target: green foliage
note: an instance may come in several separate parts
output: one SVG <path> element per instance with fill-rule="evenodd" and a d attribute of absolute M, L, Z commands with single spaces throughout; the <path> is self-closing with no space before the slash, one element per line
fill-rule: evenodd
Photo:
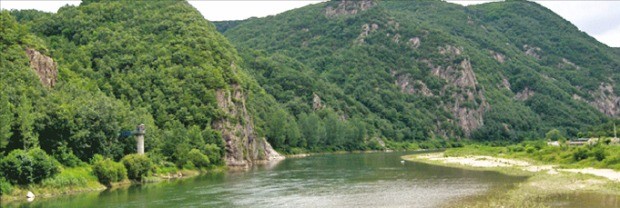
<path fill-rule="evenodd" d="M 210 163 L 210 159 L 199 150 L 197 149 L 193 149 L 189 151 L 188 156 L 187 154 L 188 159 L 187 161 L 192 163 L 194 167 L 199 168 L 203 168 L 207 167 Z"/>
<path fill-rule="evenodd" d="M 53 153 L 53 157 L 58 161 L 64 166 L 69 167 L 76 167 L 82 165 L 83 163 L 77 156 L 73 154 L 72 150 L 65 146 L 61 146 Z"/>
<path fill-rule="evenodd" d="M 8 99 L 8 96 L 7 96 L 5 91 L 0 91 L 0 150 L 4 149 L 12 135 L 11 129 L 12 119 L 13 121 L 13 116 L 10 109 L 12 106 Z M 4 83 L 0 83 L 0 88 L 4 89 Z"/>
<path fill-rule="evenodd" d="M 222 149 L 216 145 L 214 144 L 206 144 L 204 149 L 205 157 L 208 157 L 210 161 L 211 164 L 222 165 L 223 165 L 225 161 L 223 161 L 221 151 L 222 153 Z"/>
<path fill-rule="evenodd" d="M 0 177 L 0 196 L 5 195 L 7 195 L 11 193 L 13 189 L 13 188 L 10 182 L 3 177 Z"/>
<path fill-rule="evenodd" d="M 98 158 L 94 162 L 92 167 L 93 171 L 93 174 L 97 177 L 99 182 L 109 187 L 113 182 L 119 182 L 127 178 L 127 170 L 123 164 L 116 162 L 109 158 L 102 159 L 102 156 L 96 156 L 93 158 Z"/>
<path fill-rule="evenodd" d="M 580 161 L 588 158 L 589 155 L 588 154 L 587 150 L 584 148 L 578 148 L 577 151 L 573 152 L 573 157 L 574 161 Z"/>
<path fill-rule="evenodd" d="M 594 99 L 590 94 L 603 82 L 618 87 L 604 77 L 620 77 L 611 70 L 620 65 L 618 57 L 611 49 L 586 36 L 573 26 L 536 3 L 517 1 L 493 3 L 470 7 L 464 7 L 439 1 L 381 1 L 374 7 L 356 14 L 327 17 L 325 11 L 326 6 L 338 7 L 333 1 L 314 5 L 273 16 L 232 22 L 215 22 L 221 31 L 236 44 L 246 62 L 244 66 L 255 78 L 261 86 L 295 117 L 307 146 L 301 144 L 293 147 L 313 149 L 314 143 L 323 149 L 343 149 L 346 132 L 334 122 L 333 117 L 322 114 L 319 118 L 331 123 L 322 128 L 306 128 L 309 115 L 322 111 L 313 107 L 315 95 L 321 98 L 323 109 L 330 109 L 345 120 L 357 117 L 366 131 L 366 137 L 375 136 L 395 141 L 414 141 L 427 140 L 437 136 L 448 138 L 470 138 L 480 141 L 494 141 L 516 142 L 541 137 L 551 129 L 557 129 L 567 136 L 572 137 L 585 127 L 603 122 L 608 118 L 587 103 Z M 460 71 L 465 60 L 471 63 L 476 81 L 473 92 L 484 95 L 471 97 L 466 86 L 450 86 L 455 80 L 441 76 L 441 70 L 456 68 Z M 467 134 L 457 113 L 453 110 L 457 103 L 465 110 L 481 110 L 483 125 Z M 267 135 L 275 144 L 282 143 L 286 129 L 280 129 Z M 534 96 L 523 101 L 515 100 L 515 96 L 526 89 L 533 90 Z M 525 54 L 528 47 L 541 47 L 538 59 Z M 460 48 L 457 55 L 439 51 L 448 46 Z M 419 93 L 423 83 L 432 95 Z M 406 41 L 420 39 L 420 46 L 413 46 Z M 505 57 L 501 61 L 494 58 L 494 52 Z M 282 122 L 289 119 L 282 116 L 272 122 Z M 280 149 L 288 149 L 287 145 L 273 145 Z M 583 97 L 586 103 L 573 98 L 577 96 Z M 322 130 L 322 141 L 315 135 Z M 489 102 L 487 107 L 479 108 L 485 102 Z M 363 145 L 349 148 L 363 149 Z M 589 55 L 580 55 L 587 50 Z M 466 99 L 458 101 L 460 95 Z"/>
<path fill-rule="evenodd" d="M 93 179 L 92 170 L 88 167 L 77 167 L 73 168 L 65 168 L 57 175 L 51 178 L 46 179 L 41 182 L 42 186 L 48 188 L 60 189 L 70 187 L 82 187 L 87 186 L 88 182 L 92 180 L 92 181 L 96 181 L 96 179 Z"/>
<path fill-rule="evenodd" d="M 150 158 L 145 155 L 135 154 L 130 154 L 122 158 L 121 162 L 125 167 L 127 171 L 127 175 L 129 179 L 140 181 L 145 177 L 148 177 L 152 172 L 153 167 L 153 163 Z"/>
<path fill-rule="evenodd" d="M 48 155 L 41 149 L 36 148 L 28 151 L 19 150 L 13 150 L 4 158 L 0 162 L 0 169 L 4 177 L 12 183 L 15 184 L 23 184 L 38 183 L 47 178 L 53 177 L 55 175 L 59 172 L 59 166 L 57 161 L 52 157 Z"/>
<path fill-rule="evenodd" d="M 507 146 L 469 145 L 462 148 L 456 148 L 446 149 L 445 154 L 449 156 L 484 155 L 532 160 L 547 163 L 559 165 L 565 168 L 583 168 L 587 167 L 602 168 L 608 168 L 620 170 L 620 146 L 616 145 L 607 145 L 601 144 L 581 146 L 564 146 L 560 147 L 554 146 L 547 146 L 542 140 L 533 142 L 523 142 L 518 144 Z"/>

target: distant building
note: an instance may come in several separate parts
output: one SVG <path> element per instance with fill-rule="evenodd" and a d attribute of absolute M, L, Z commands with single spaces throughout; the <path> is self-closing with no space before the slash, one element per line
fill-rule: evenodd
<path fill-rule="evenodd" d="M 551 146 L 560 146 L 560 145 L 559 141 L 550 141 L 546 143 L 548 144 L 546 145 Z"/>
<path fill-rule="evenodd" d="M 566 143 L 568 143 L 568 145 L 581 145 L 588 144 L 588 142 L 589 142 L 591 138 L 578 138 L 576 139 L 572 139 Z"/>

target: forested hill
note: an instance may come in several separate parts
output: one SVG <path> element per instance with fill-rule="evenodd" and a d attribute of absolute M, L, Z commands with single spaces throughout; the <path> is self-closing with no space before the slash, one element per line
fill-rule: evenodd
<path fill-rule="evenodd" d="M 182 168 L 194 161 L 189 167 L 198 166 L 193 158 L 208 158 L 200 165 L 246 165 L 256 160 L 266 160 L 278 156 L 264 139 L 263 120 L 258 115 L 268 115 L 282 108 L 236 65 L 241 62 L 234 48 L 198 11 L 186 2 L 175 1 L 83 1 L 79 6 L 64 6 L 55 15 L 32 10 L 14 11 L 2 11 L 1 68 L 1 118 L 0 150 L 5 155 L 16 149 L 32 149 L 41 148 L 67 166 L 77 159 L 88 162 L 97 154 L 117 160 L 129 153 L 135 153 L 135 141 L 131 134 L 138 124 L 145 123 L 147 128 L 146 151 L 150 158 L 163 167 L 173 163 Z"/>
<path fill-rule="evenodd" d="M 437 0 L 403 1 L 343 1 L 316 4 L 263 18 L 254 18 L 240 22 L 216 22 L 218 26 L 238 49 L 244 60 L 244 68 L 297 119 L 304 136 L 330 134 L 333 125 L 326 122 L 331 115 L 341 122 L 363 125 L 365 138 L 371 142 L 378 138 L 386 138 L 392 141 L 415 141 L 471 138 L 477 140 L 512 141 L 541 138 L 544 133 L 555 128 L 568 136 L 574 136 L 585 127 L 603 123 L 611 117 L 619 115 L 620 107 L 620 57 L 614 49 L 598 42 L 549 10 L 533 2 L 521 1 L 507 1 L 466 7 Z M 307 128 L 308 123 L 326 128 Z M 338 146 L 343 144 L 337 142 L 326 145 Z"/>
<path fill-rule="evenodd" d="M 308 6 L 273 16 L 242 21 L 217 23 L 224 36 L 191 5 L 182 1 L 101 1 L 89 0 L 75 6 L 64 6 L 55 14 L 30 10 L 1 12 L 0 67 L 0 156 L 14 159 L 23 153 L 18 149 L 43 150 L 67 167 L 99 155 L 117 160 L 135 151 L 135 140 L 129 135 L 141 122 L 147 125 L 146 152 L 159 168 L 209 166 L 223 164 L 242 165 L 279 156 L 270 147 L 290 153 L 302 151 L 355 150 L 397 148 L 400 142 L 416 142 L 423 148 L 448 145 L 463 139 L 502 141 L 514 141 L 539 138 L 552 128 L 572 137 L 586 127 L 602 124 L 620 113 L 618 87 L 620 56 L 616 50 L 597 42 L 563 19 L 535 3 L 512 1 L 465 7 L 440 1 L 332 1 Z"/>

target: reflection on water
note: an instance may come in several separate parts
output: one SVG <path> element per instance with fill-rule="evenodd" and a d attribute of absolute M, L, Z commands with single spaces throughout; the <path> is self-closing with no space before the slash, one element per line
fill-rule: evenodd
<path fill-rule="evenodd" d="M 386 153 L 318 155 L 304 158 L 294 158 L 285 160 L 275 165 L 257 167 L 247 171 L 234 171 L 223 173 L 213 173 L 189 179 L 137 186 L 114 190 L 52 199 L 37 200 L 33 203 L 9 206 L 47 207 L 203 207 L 436 207 L 459 200 L 469 200 L 492 191 L 503 190 L 524 179 L 519 177 L 512 177 L 493 172 L 473 171 L 408 162 L 401 164 L 400 156 L 407 154 L 402 152 Z"/>
<path fill-rule="evenodd" d="M 620 207 L 620 198 L 616 195 L 601 194 L 591 193 L 576 193 L 572 194 L 564 194 L 551 198 L 548 205 L 554 207 Z"/>

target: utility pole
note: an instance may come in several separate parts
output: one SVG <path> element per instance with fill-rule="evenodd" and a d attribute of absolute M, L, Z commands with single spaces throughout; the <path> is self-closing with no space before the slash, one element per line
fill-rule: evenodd
<path fill-rule="evenodd" d="M 146 131 L 145 126 L 144 124 L 139 124 L 141 125 L 138 125 L 136 130 L 134 134 L 136 136 L 137 148 L 137 154 L 143 155 L 144 153 L 144 135 Z"/>

